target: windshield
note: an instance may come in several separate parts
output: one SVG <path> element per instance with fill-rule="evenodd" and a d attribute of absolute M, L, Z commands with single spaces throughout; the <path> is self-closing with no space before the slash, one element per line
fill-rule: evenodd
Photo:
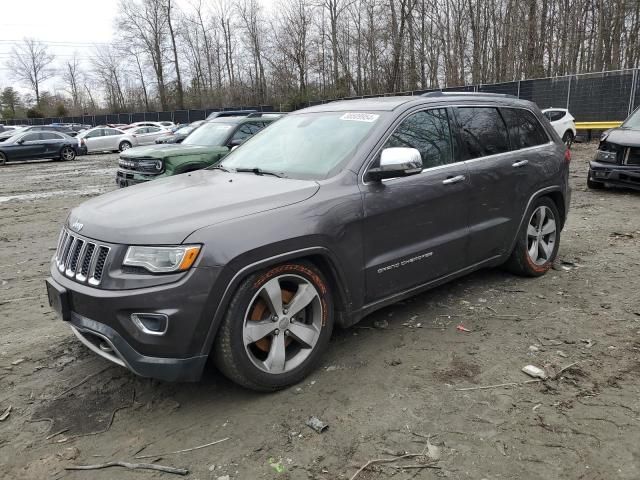
<path fill-rule="evenodd" d="M 184 145 L 212 146 L 223 146 L 235 124 L 219 123 L 205 123 L 190 134 L 182 143 Z"/>
<path fill-rule="evenodd" d="M 325 179 L 341 164 L 349 159 L 373 127 L 381 114 L 376 113 L 320 112 L 286 116 L 255 136 L 245 145 L 234 151 L 224 159 L 222 167 L 231 169 L 258 168 L 265 171 L 277 173 L 287 177 L 306 179 Z"/>
<path fill-rule="evenodd" d="M 639 108 L 627 118 L 621 127 L 623 128 L 636 129 L 640 129 L 640 108 Z"/>

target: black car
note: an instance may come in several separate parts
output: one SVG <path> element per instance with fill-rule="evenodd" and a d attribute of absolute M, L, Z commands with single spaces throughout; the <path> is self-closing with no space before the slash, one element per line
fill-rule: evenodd
<path fill-rule="evenodd" d="M 4 132 L 0 133 L 0 142 L 4 142 L 11 137 L 19 133 L 45 131 L 62 133 L 69 136 L 74 137 L 79 133 L 77 132 L 65 127 L 53 125 L 43 125 L 41 126 L 24 126 L 20 127 L 16 130 Z"/>
<path fill-rule="evenodd" d="M 601 189 L 607 184 L 615 185 L 640 190 L 640 108 L 638 108 L 626 119 L 620 127 L 604 132 L 601 137 L 595 159 L 591 161 L 587 181 L 588 187 L 592 189 Z"/>
<path fill-rule="evenodd" d="M 213 167 L 142 184 L 96 197 L 73 209 L 63 226 L 47 283 L 50 304 L 88 349 L 141 375 L 169 380 L 198 380 L 209 357 L 233 381 L 256 390 L 271 390 L 294 384 L 310 373 L 328 347 L 333 325 L 348 327 L 375 310 L 481 268 L 505 264 L 511 271 L 528 276 L 542 276 L 554 265 L 571 197 L 568 183 L 570 152 L 534 103 L 504 96 L 442 94 L 425 97 L 404 96 L 334 102 L 293 112 L 253 136 Z M 199 128 L 193 136 L 224 122 L 220 118 Z"/>
<path fill-rule="evenodd" d="M 19 133 L 0 143 L 0 165 L 4 165 L 7 161 L 37 159 L 57 159 L 67 161 L 74 160 L 80 151 L 78 140 L 71 137 L 63 133 L 51 131 L 29 131 Z"/>

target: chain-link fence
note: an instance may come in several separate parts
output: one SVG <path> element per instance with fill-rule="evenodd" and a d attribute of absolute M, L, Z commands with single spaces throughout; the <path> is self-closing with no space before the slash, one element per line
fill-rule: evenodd
<path fill-rule="evenodd" d="M 623 70 L 524 80 L 491 84 L 485 84 L 442 88 L 443 91 L 485 92 L 507 94 L 535 102 L 542 109 L 550 107 L 561 108 L 568 108 L 577 121 L 622 121 L 636 108 L 640 106 L 640 69 Z M 25 119 L 0 121 L 8 125 L 23 124 L 40 125 L 54 123 L 76 123 L 93 125 L 110 124 L 126 124 L 143 121 L 172 121 L 176 123 L 188 123 L 206 118 L 210 113 L 222 110 L 252 109 L 264 112 L 279 110 L 272 106 L 263 105 L 259 106 L 240 106 L 221 109 L 181 110 L 169 112 L 148 112 L 62 117 L 52 117 L 36 119 Z M 434 90 L 412 91 L 342 98 L 349 99 L 396 95 L 420 95 Z M 326 103 L 332 100 L 309 101 L 308 106 Z"/>

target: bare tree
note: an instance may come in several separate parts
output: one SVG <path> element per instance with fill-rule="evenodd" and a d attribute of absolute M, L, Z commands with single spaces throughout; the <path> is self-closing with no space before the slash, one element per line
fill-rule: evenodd
<path fill-rule="evenodd" d="M 48 52 L 47 46 L 35 39 L 25 38 L 22 43 L 13 48 L 11 57 L 8 64 L 16 79 L 27 82 L 34 92 L 37 106 L 40 104 L 41 94 L 41 86 L 43 82 L 53 77 L 55 73 L 51 66 L 54 60 L 54 56 Z"/>
<path fill-rule="evenodd" d="M 65 62 L 62 75 L 63 80 L 65 83 L 67 92 L 71 97 L 72 102 L 74 109 L 78 109 L 80 105 L 81 89 L 80 83 L 82 74 L 79 60 L 75 53 L 71 59 Z"/>

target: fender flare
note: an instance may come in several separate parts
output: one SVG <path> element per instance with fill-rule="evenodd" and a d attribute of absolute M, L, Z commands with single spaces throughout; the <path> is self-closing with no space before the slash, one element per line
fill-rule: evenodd
<path fill-rule="evenodd" d="M 565 194 L 560 187 L 556 185 L 557 186 L 552 186 L 543 188 L 533 193 L 526 205 L 514 237 L 511 243 L 510 247 L 508 251 L 509 255 L 510 255 L 514 248 L 524 221 L 532 203 L 539 198 L 547 194 L 552 193 L 560 193 L 564 202 L 565 198 Z M 565 218 L 562 220 L 563 226 L 566 220 L 566 216 L 567 212 L 565 212 Z M 563 205 L 563 211 L 565 208 Z"/>
<path fill-rule="evenodd" d="M 206 355 L 210 354 L 216 335 L 233 295 L 241 282 L 248 276 L 262 269 L 288 261 L 313 256 L 321 256 L 328 264 L 332 271 L 324 274 L 330 273 L 333 278 L 331 280 L 335 282 L 336 290 L 335 294 L 341 296 L 340 302 L 348 307 L 351 305 L 351 298 L 343 272 L 337 267 L 339 263 L 333 254 L 328 248 L 321 246 L 315 246 L 286 252 L 259 260 L 253 263 L 248 264 L 236 271 L 231 279 L 227 284 L 218 304 L 216 305 L 205 340 L 203 344 L 201 354 Z"/>

